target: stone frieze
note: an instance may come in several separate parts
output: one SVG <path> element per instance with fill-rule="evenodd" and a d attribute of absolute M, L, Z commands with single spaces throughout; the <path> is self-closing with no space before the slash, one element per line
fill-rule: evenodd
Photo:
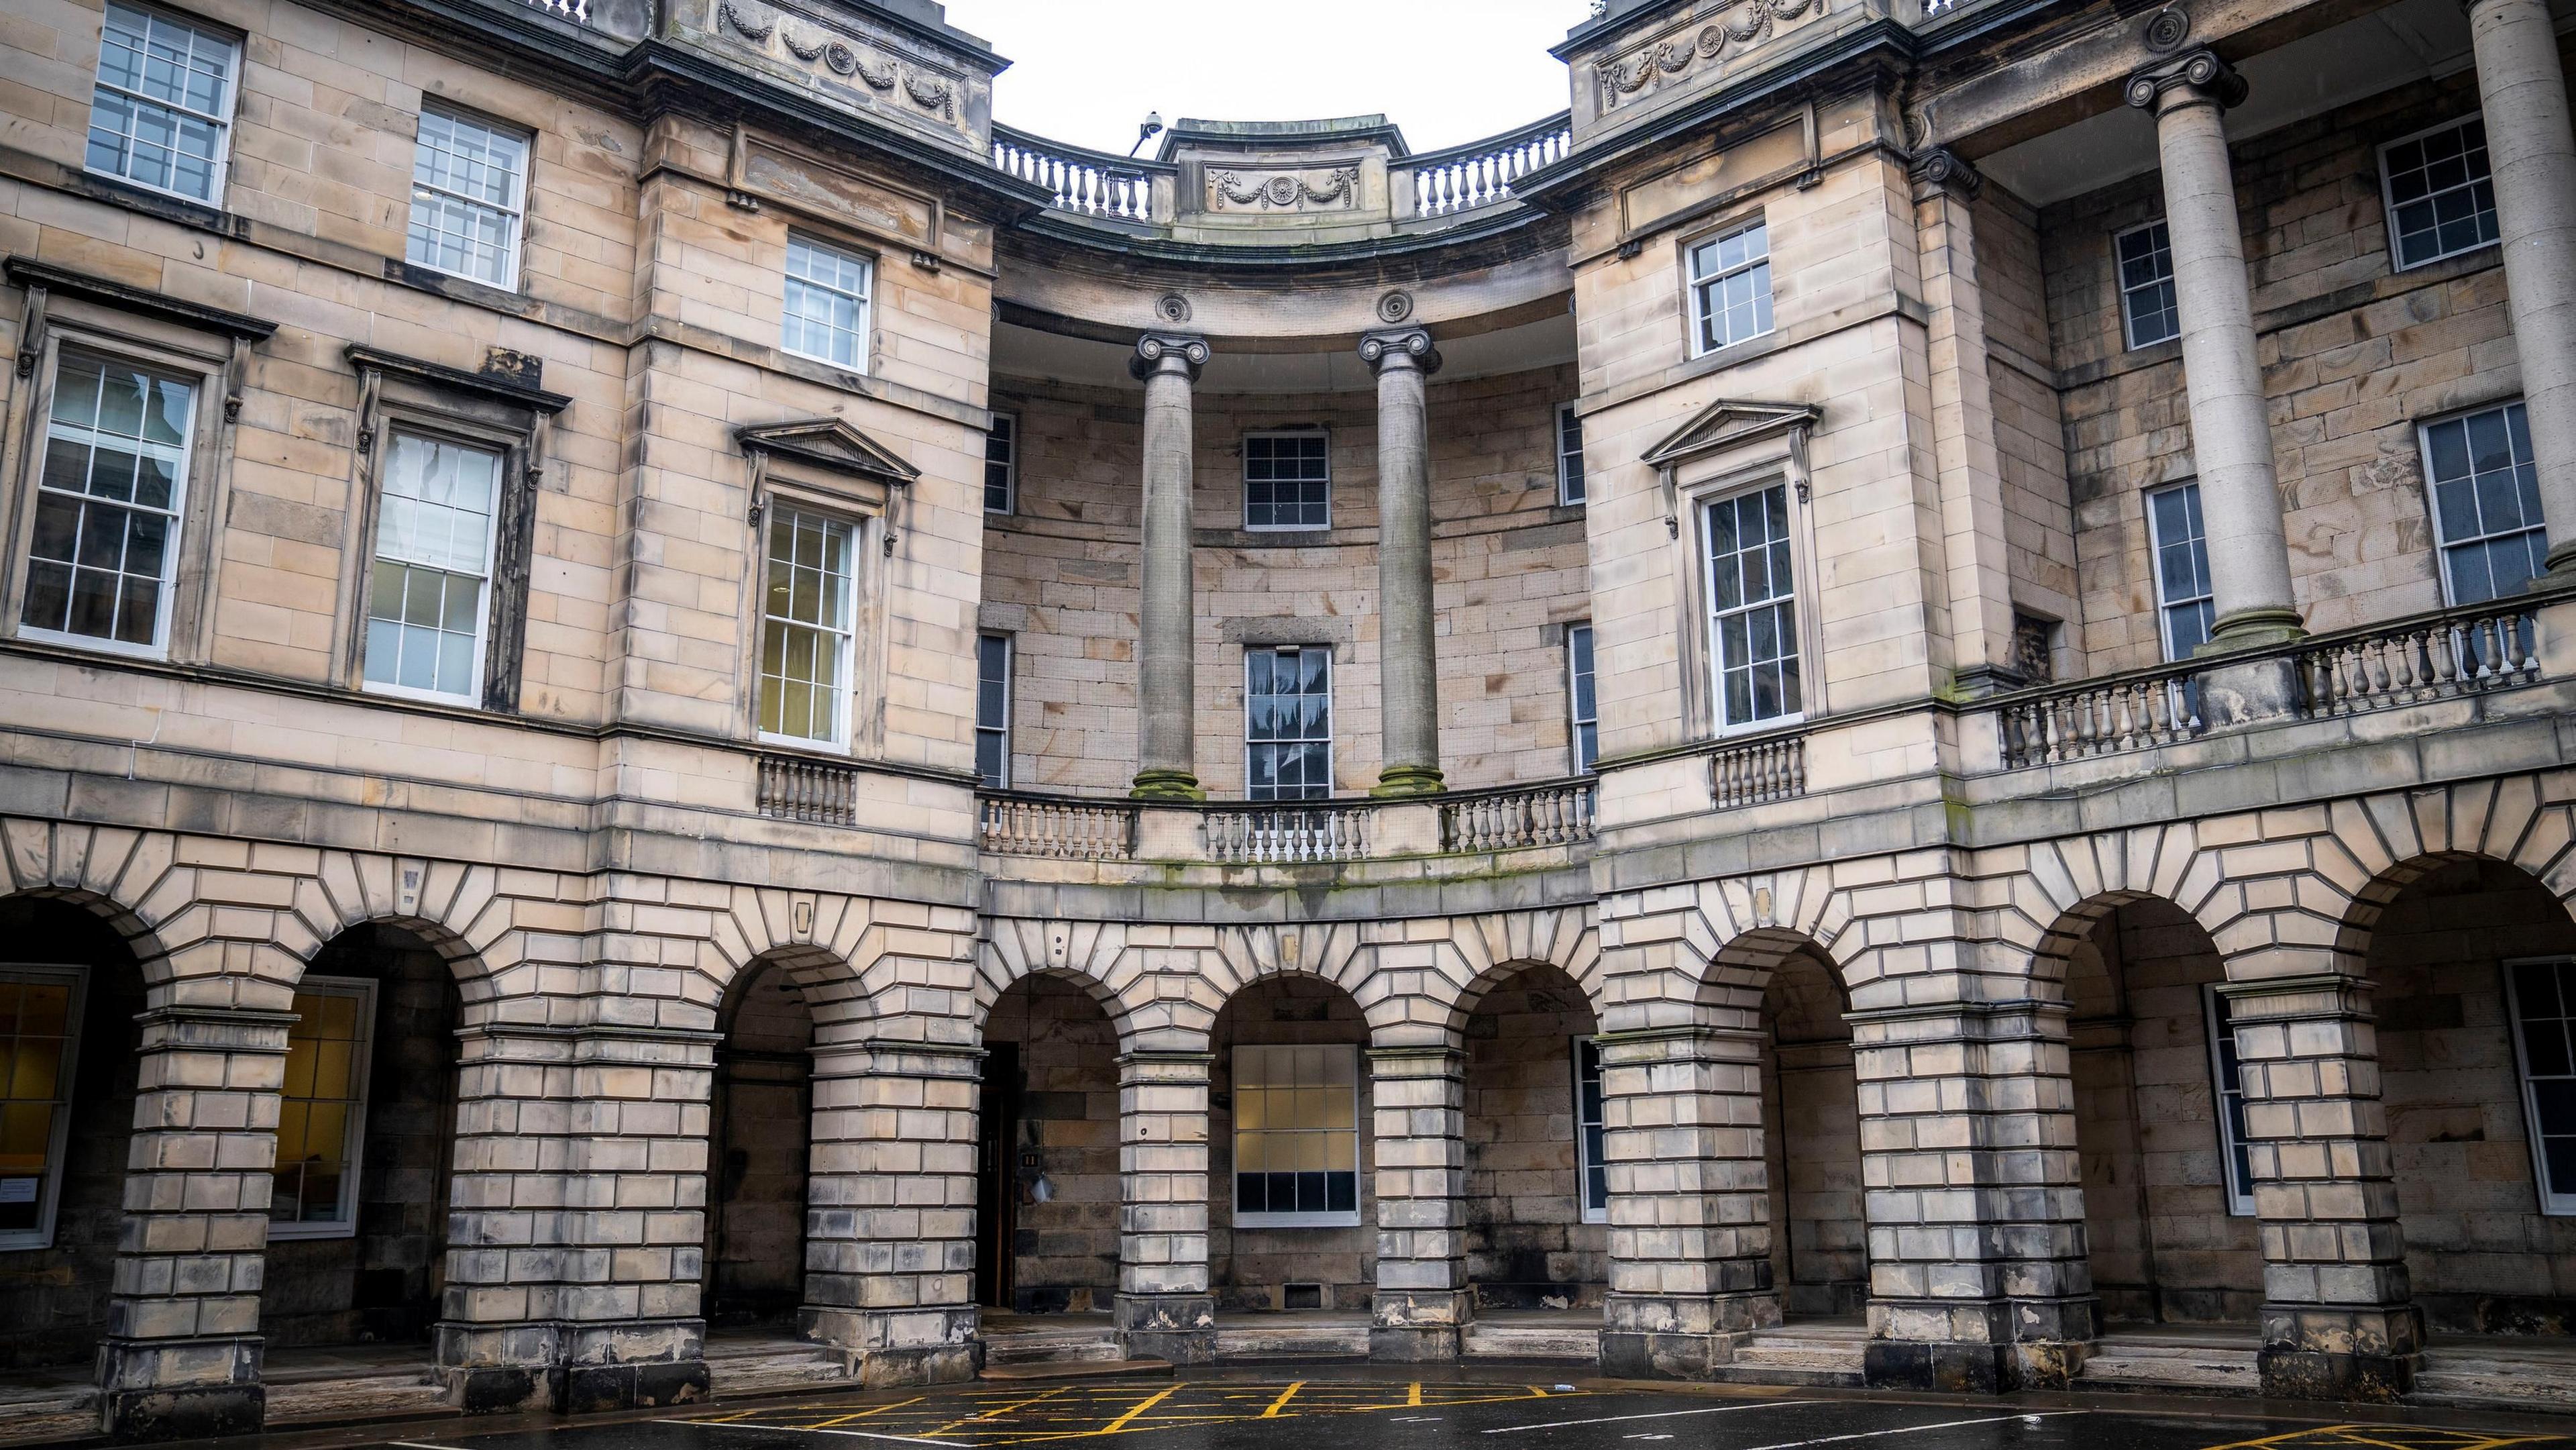
<path fill-rule="evenodd" d="M 1693 70 L 1763 46 L 1782 25 L 1827 12 L 1831 0 L 1744 0 L 1709 19 L 1669 29 L 1595 63 L 1598 109 L 1603 115 L 1637 102 Z"/>

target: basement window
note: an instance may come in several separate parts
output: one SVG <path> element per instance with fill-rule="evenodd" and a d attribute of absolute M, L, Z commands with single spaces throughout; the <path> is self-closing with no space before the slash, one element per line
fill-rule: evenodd
<path fill-rule="evenodd" d="M 1325 1227 L 1358 1225 L 1357 1048 L 1346 1045 L 1237 1046 L 1233 1053 L 1235 1224 L 1239 1227 Z"/>
<path fill-rule="evenodd" d="M 270 1221 L 271 1239 L 347 1237 L 354 1234 L 375 998 L 375 984 L 364 980 L 307 978 L 292 998 L 298 1021 L 290 1028 L 273 1175 Z"/>
<path fill-rule="evenodd" d="M 70 1109 L 86 973 L 77 966 L 0 965 L 0 1060 L 11 1065 L 0 1077 L 0 1250 L 40 1249 L 50 1246 L 68 1143 Z"/>

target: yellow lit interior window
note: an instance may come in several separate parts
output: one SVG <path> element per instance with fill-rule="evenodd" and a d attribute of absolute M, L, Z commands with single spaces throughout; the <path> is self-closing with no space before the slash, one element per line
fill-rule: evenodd
<path fill-rule="evenodd" d="M 371 996 L 364 984 L 318 985 L 294 995 L 293 1008 L 299 1019 L 290 1029 L 270 1214 L 274 1224 L 328 1224 L 348 1221 L 353 1132 L 363 1113 L 363 1042 L 369 1026 Z"/>
<path fill-rule="evenodd" d="M 68 1108 L 75 977 L 50 973 L 40 977 L 0 976 L 0 1234 L 41 1231 L 50 1178 L 61 1170 L 54 1158 L 58 1123 Z"/>

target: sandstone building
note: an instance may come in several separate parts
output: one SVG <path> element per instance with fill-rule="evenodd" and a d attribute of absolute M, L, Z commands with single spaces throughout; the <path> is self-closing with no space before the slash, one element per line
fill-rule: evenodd
<path fill-rule="evenodd" d="M 2445 1335 L 2565 1336 L 2576 1306 L 2576 236 L 2575 7 L 2522 0 L 1614 0 L 1563 40 L 1571 109 L 1480 145 L 1420 154 L 1387 119 L 1178 124 L 1139 162 L 1064 147 L 991 121 L 1000 53 L 916 0 L 23 0 L 0 30 L 0 931 L 0 1357 L 9 1436 L 102 1426 L 125 1439 L 244 1429 L 358 1401 L 475 1410 L 663 1405 L 767 1381 L 947 1382 L 1003 1356 L 1573 1356 L 1620 1374 L 1990 1388 L 2156 1382 L 2175 1344 L 2271 1393 L 2385 1399 L 2463 1392 Z"/>

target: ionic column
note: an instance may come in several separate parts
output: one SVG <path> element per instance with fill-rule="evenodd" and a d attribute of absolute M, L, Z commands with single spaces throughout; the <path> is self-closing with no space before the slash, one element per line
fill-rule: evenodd
<path fill-rule="evenodd" d="M 1135 1052 L 1120 1058 L 1121 1190 L 1119 1282 L 1115 1319 L 1129 1358 L 1160 1358 L 1175 1363 L 1204 1363 L 1213 1358 L 1215 1331 L 1209 1262 L 1210 1076 L 1213 1059 L 1209 1053 Z"/>
<path fill-rule="evenodd" d="M 1378 1265 L 1370 1345 L 1371 1359 L 1402 1362 L 1452 1360 L 1459 1356 L 1463 1331 L 1473 1320 L 1473 1300 L 1465 1263 L 1465 1064 L 1463 1054 L 1445 1047 L 1369 1048 L 1372 1091 L 1372 1130 L 1378 1239 Z"/>
<path fill-rule="evenodd" d="M 1747 1334 L 1782 1322 L 1770 1258 L 1772 1243 L 1761 1093 L 1759 993 L 1738 1025 L 1613 1033 L 1601 1038 L 1609 1228 L 1610 1277 L 1601 1348 L 1602 1373 L 1618 1377 L 1704 1379 L 1730 1360 Z"/>
<path fill-rule="evenodd" d="M 142 1016 L 138 1094 L 124 1190 L 124 1213 L 98 1370 L 106 1431 L 117 1440 L 161 1440 L 257 1432 L 264 1412 L 260 1302 L 290 1012 L 159 1004 Z"/>
<path fill-rule="evenodd" d="M 2469 0 L 2468 9 L 2495 195 L 2511 317 L 2545 519 L 2552 544 L 2547 563 L 2550 584 L 2576 583 L 2576 136 L 2571 136 L 2570 104 L 2547 0 Z"/>
<path fill-rule="evenodd" d="M 2411 1301 L 2367 981 L 2337 972 L 2222 984 L 2238 1046 L 2246 1103 L 2247 1144 L 2266 1266 L 2260 1361 L 2263 1393 L 2272 1397 L 2393 1401 L 2408 1393 L 2425 1337 L 2421 1314 Z"/>
<path fill-rule="evenodd" d="M 976 1377 L 979 1311 L 972 1297 L 980 1050 L 924 1042 L 855 1040 L 816 1043 L 807 1229 L 807 1300 L 799 1315 L 803 1335 L 850 1354 L 858 1380 L 870 1387 L 961 1382 Z"/>
<path fill-rule="evenodd" d="M 1139 766 L 1131 794 L 1147 800 L 1193 800 L 1205 798 L 1195 774 L 1193 743 L 1195 625 L 1193 598 L 1192 507 L 1194 483 L 1193 384 L 1212 353 L 1204 338 L 1171 334 L 1150 334 L 1141 339 L 1129 369 L 1145 386 L 1141 528 L 1141 591 L 1139 649 Z"/>
<path fill-rule="evenodd" d="M 2064 1005 L 2018 1001 L 1862 1010 L 1847 1015 L 1853 1027 L 1871 1274 L 1866 1377 L 1871 1386 L 1981 1393 L 2064 1387 L 2097 1329 L 2084 1233 L 2085 1224 Z"/>
<path fill-rule="evenodd" d="M 2233 69 L 2209 50 L 2196 50 L 2140 71 L 2127 82 L 2128 101 L 2154 114 L 2179 310 L 2190 419 L 2217 613 L 2210 645 L 2215 650 L 2248 648 L 2299 637 L 2305 633 L 2295 604 L 2230 162 L 2222 112 L 2243 100 L 2246 86 Z"/>
<path fill-rule="evenodd" d="M 1442 789 L 1430 541 L 1429 462 L 1426 380 L 1442 363 L 1427 330 L 1412 328 L 1367 334 L 1359 353 L 1375 372 L 1378 386 L 1380 633 L 1383 759 L 1377 796 L 1434 794 Z"/>

